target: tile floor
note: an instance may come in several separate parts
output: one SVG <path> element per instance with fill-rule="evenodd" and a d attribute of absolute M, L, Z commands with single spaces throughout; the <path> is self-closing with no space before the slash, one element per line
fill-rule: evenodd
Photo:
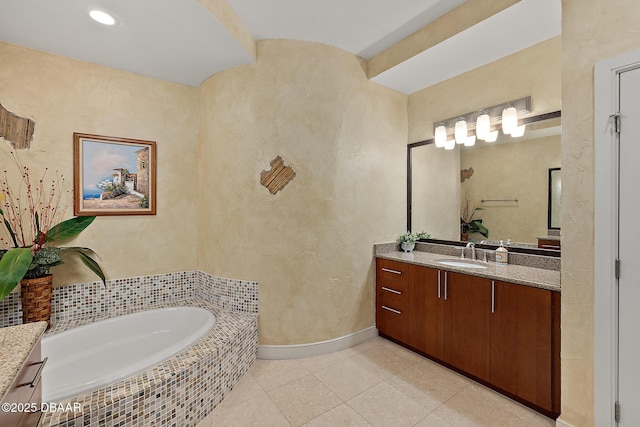
<path fill-rule="evenodd" d="M 324 427 L 353 426 L 434 426 L 487 426 L 548 427 L 555 426 L 555 422 L 491 390 L 385 339 L 376 337 L 357 346 L 332 354 L 297 360 L 258 360 L 219 406 L 196 427 L 293 426 L 319 426 Z"/>

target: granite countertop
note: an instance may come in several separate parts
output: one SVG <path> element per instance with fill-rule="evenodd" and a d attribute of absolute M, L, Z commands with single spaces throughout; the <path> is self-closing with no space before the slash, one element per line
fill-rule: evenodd
<path fill-rule="evenodd" d="M 556 292 L 560 292 L 561 288 L 560 281 L 560 271 L 537 268 L 510 264 L 504 265 L 493 262 L 486 263 L 467 259 L 463 260 L 453 256 L 421 251 L 415 251 L 408 253 L 396 250 L 387 252 L 377 253 L 375 257 L 440 269 L 441 270 L 462 273 L 473 276 L 497 280 L 550 290 Z M 449 266 L 438 263 L 438 260 L 456 260 L 487 265 L 486 269 L 478 269 L 461 267 Z"/>
<path fill-rule="evenodd" d="M 0 395 L 3 401 L 9 388 L 31 352 L 33 348 L 44 332 L 47 326 L 47 322 L 35 322 L 26 324 L 8 327 L 0 328 Z"/>

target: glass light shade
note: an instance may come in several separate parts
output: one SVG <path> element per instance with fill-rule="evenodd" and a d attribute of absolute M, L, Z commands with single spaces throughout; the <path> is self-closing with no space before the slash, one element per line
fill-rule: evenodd
<path fill-rule="evenodd" d="M 489 133 L 485 139 L 486 142 L 494 142 L 496 141 L 499 134 L 499 131 L 497 130 L 495 131 L 489 132 Z"/>
<path fill-rule="evenodd" d="M 518 125 L 518 120 L 517 111 L 513 105 L 504 109 L 502 113 L 502 129 L 505 134 L 511 134 L 515 129 Z"/>
<path fill-rule="evenodd" d="M 114 17 L 113 17 L 107 13 L 99 10 L 93 10 L 89 12 L 90 17 L 101 24 L 110 26 L 115 24 L 116 21 Z"/>
<path fill-rule="evenodd" d="M 475 145 L 476 140 L 476 136 L 474 135 L 468 137 L 467 138 L 464 143 L 464 145 L 469 147 Z"/>
<path fill-rule="evenodd" d="M 518 126 L 512 131 L 511 136 L 514 137 L 521 137 L 524 135 L 525 131 L 525 125 L 521 125 L 523 126 Z"/>
<path fill-rule="evenodd" d="M 466 141 L 468 134 L 466 121 L 462 118 L 456 122 L 455 125 L 455 130 L 454 134 L 455 136 L 455 140 L 457 144 L 462 144 Z"/>
<path fill-rule="evenodd" d="M 435 146 L 439 148 L 441 148 L 445 146 L 447 135 L 446 129 L 445 125 L 441 124 L 435 128 Z"/>
<path fill-rule="evenodd" d="M 444 146 L 445 150 L 452 150 L 455 148 L 456 144 L 456 140 L 452 139 L 446 141 Z"/>
<path fill-rule="evenodd" d="M 490 132 L 490 118 L 488 114 L 484 113 L 477 117 L 476 126 L 476 132 L 477 138 L 485 140 Z"/>

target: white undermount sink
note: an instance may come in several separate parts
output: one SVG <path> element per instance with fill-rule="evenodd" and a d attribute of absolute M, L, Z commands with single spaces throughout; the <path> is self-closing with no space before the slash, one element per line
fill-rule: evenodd
<path fill-rule="evenodd" d="M 488 267 L 482 264 L 474 263 L 471 261 L 452 259 L 447 259 L 445 260 L 438 260 L 437 263 L 445 265 L 455 267 L 467 268 L 476 269 L 485 269 Z"/>

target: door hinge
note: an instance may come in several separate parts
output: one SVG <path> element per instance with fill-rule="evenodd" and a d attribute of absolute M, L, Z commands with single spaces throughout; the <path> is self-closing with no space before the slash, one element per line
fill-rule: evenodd
<path fill-rule="evenodd" d="M 619 279 L 620 277 L 620 259 L 616 259 L 615 262 L 615 275 L 616 279 Z"/>
<path fill-rule="evenodd" d="M 615 402 L 614 409 L 614 415 L 616 423 L 620 423 L 620 406 L 619 402 Z"/>
<path fill-rule="evenodd" d="M 621 125 L 620 120 L 621 120 L 621 116 L 620 112 L 617 112 L 609 116 L 610 124 L 610 125 L 612 129 L 615 133 L 620 133 L 620 129 Z"/>

